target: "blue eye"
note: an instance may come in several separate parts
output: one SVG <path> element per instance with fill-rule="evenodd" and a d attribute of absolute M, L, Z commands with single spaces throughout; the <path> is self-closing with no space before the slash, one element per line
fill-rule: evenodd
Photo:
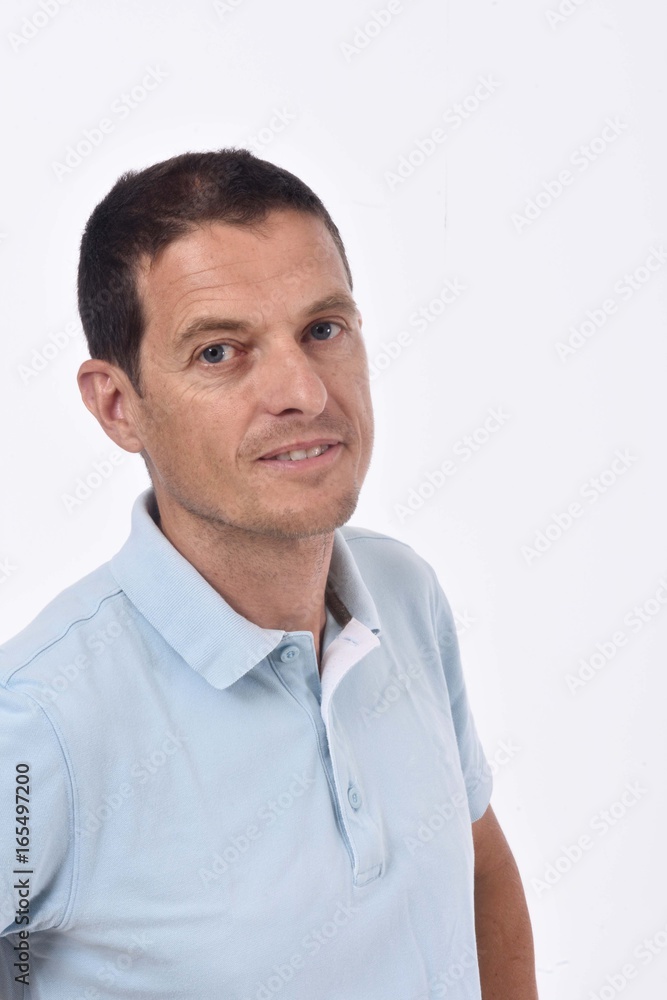
<path fill-rule="evenodd" d="M 341 325 L 337 323 L 329 321 L 320 321 L 311 325 L 310 332 L 315 339 L 324 341 L 332 339 L 340 333 L 342 329 Z M 337 332 L 332 332 L 335 327 Z"/>
<path fill-rule="evenodd" d="M 229 345 L 223 344 L 216 344 L 208 347 L 202 351 L 200 356 L 205 360 L 213 364 L 216 364 L 229 357 Z"/>

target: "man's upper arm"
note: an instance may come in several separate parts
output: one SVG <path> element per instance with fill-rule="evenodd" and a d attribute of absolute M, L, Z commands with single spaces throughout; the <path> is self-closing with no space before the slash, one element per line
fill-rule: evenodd
<path fill-rule="evenodd" d="M 486 875 L 503 866 L 510 861 L 513 861 L 513 855 L 499 823 L 490 804 L 483 815 L 476 821 L 472 823 L 472 828 L 474 851 L 474 873 L 476 878 Z"/>

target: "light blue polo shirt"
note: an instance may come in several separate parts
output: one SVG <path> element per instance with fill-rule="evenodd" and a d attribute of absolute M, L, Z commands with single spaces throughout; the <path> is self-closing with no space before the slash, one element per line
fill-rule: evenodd
<path fill-rule="evenodd" d="M 235 612 L 161 533 L 151 489 L 133 505 L 131 535 L 116 557 L 56 597 L 24 631 L 0 648 L 0 995 L 7 1000 L 427 1000 L 480 1000 L 475 943 L 471 822 L 484 814 L 493 782 L 468 705 L 451 610 L 431 567 L 406 544 L 373 531 L 347 526 L 335 532 L 320 677 L 311 632 L 263 629 Z M 29 845 L 18 857 L 17 832 L 27 825 Z M 16 825 L 17 788 L 29 802 Z M 29 987 L 16 983 L 28 963 Z"/>

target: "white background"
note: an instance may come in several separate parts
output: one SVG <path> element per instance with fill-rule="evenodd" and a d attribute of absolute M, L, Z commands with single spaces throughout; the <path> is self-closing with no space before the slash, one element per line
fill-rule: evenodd
<path fill-rule="evenodd" d="M 128 455 L 80 504 L 65 500 L 115 449 L 80 402 L 74 376 L 86 353 L 76 316 L 75 277 L 80 233 L 91 210 L 122 172 L 189 150 L 245 145 L 303 177 L 325 201 L 348 246 L 374 377 L 377 435 L 371 471 L 354 522 L 404 539 L 434 565 L 459 621 L 463 661 L 480 736 L 497 772 L 493 803 L 521 868 L 533 922 L 541 998 L 658 998 L 667 982 L 667 909 L 664 867 L 665 656 L 667 580 L 664 465 L 667 257 L 665 94 L 666 15 L 659 1 L 563 0 L 560 20 L 556 0 L 394 0 L 390 23 L 357 33 L 385 3 L 236 0 L 232 3 L 110 0 L 71 0 L 46 18 L 35 1 L 7 0 L 2 9 L 4 140 L 0 257 L 3 278 L 0 570 L 0 640 L 17 632 L 53 595 L 114 554 L 127 536 L 131 503 L 148 482 L 140 457 Z M 56 165 L 106 116 L 114 125 L 102 142 L 65 171 Z M 113 110 L 152 68 L 167 76 L 126 114 Z M 558 348 L 587 320 L 587 309 L 595 315 L 567 357 Z M 449 458 L 456 470 L 436 489 L 427 480 Z M 453 303 L 429 305 L 449 283 L 462 290 Z M 495 432 L 480 430 L 492 409 L 506 414 Z M 433 318 L 422 331 L 409 321 L 421 307 Z M 571 680 L 597 653 L 583 684 Z M 575 502 L 581 514 L 568 525 L 563 513 Z M 471 433 L 477 450 L 467 459 L 463 439 Z M 631 458 L 608 473 L 618 449 Z M 557 176 L 565 169 L 572 182 L 558 189 Z M 442 143 L 425 141 L 439 127 Z"/>

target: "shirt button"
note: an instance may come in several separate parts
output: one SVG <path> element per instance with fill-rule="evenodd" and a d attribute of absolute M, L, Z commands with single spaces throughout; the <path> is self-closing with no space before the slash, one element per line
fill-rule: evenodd
<path fill-rule="evenodd" d="M 293 645 L 285 647 L 281 652 L 280 655 L 280 660 L 283 662 L 288 662 L 296 658 L 300 655 L 300 649 L 296 646 Z"/>
<path fill-rule="evenodd" d="M 352 785 L 348 790 L 348 800 L 351 806 L 354 810 L 358 810 L 360 808 L 362 800 L 359 792 L 356 786 Z"/>

